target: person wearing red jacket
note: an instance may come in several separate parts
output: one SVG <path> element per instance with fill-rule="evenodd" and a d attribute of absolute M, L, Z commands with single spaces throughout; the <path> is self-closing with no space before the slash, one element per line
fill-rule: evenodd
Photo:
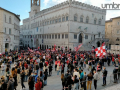
<path fill-rule="evenodd" d="M 113 55 L 112 58 L 112 64 L 114 65 L 115 64 L 114 61 L 115 61 Z"/>
<path fill-rule="evenodd" d="M 37 78 L 37 83 L 35 85 L 35 90 L 41 90 L 42 85 L 42 81 L 41 83 L 40 78 Z"/>
<path fill-rule="evenodd" d="M 26 62 L 25 62 L 24 66 L 27 70 L 28 68 L 28 66 Z"/>

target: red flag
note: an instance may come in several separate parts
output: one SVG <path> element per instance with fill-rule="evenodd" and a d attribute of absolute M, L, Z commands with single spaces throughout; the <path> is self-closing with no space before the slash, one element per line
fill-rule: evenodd
<path fill-rule="evenodd" d="M 55 47 L 56 49 L 56 44 L 54 44 L 54 50 L 56 50 Z"/>
<path fill-rule="evenodd" d="M 104 43 L 103 41 L 102 46 L 105 46 L 105 42 Z"/>
<path fill-rule="evenodd" d="M 96 55 L 97 56 L 101 57 L 105 55 L 106 55 L 106 53 L 105 46 L 100 46 L 102 47 L 99 47 L 95 49 Z"/>
<path fill-rule="evenodd" d="M 74 47 L 75 51 L 77 51 L 77 48 L 79 47 Z"/>

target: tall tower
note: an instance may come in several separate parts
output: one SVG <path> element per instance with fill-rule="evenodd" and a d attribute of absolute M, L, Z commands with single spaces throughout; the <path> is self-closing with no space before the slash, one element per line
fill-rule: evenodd
<path fill-rule="evenodd" d="M 31 16 L 35 14 L 40 11 L 40 0 L 31 0 L 31 7 L 30 16 Z"/>

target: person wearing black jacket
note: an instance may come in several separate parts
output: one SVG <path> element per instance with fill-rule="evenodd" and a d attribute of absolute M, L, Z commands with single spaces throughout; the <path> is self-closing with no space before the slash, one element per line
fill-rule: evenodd
<path fill-rule="evenodd" d="M 47 74 L 48 76 L 47 68 L 44 73 L 44 86 L 48 85 L 47 84 Z"/>
<path fill-rule="evenodd" d="M 115 84 L 117 81 L 117 79 L 118 67 L 114 67 L 116 68 L 113 70 L 114 82 Z"/>
<path fill-rule="evenodd" d="M 71 90 L 72 87 L 70 86 L 73 84 L 73 80 L 71 79 L 71 75 L 68 75 L 67 80 L 65 80 L 65 88 L 67 86 L 69 87 L 64 90 Z"/>
<path fill-rule="evenodd" d="M 24 70 L 22 70 L 21 75 L 21 81 L 22 89 L 25 88 L 24 81 L 25 74 Z"/>
<path fill-rule="evenodd" d="M 102 69 L 105 69 L 101 72 L 103 72 L 103 85 L 101 86 L 105 86 L 106 84 L 107 71 L 105 67 Z"/>
<path fill-rule="evenodd" d="M 78 90 L 79 84 L 79 80 L 77 79 L 77 75 L 74 76 L 74 82 L 73 80 L 74 85 L 74 89 L 73 90 L 75 90 L 75 89 Z"/>
<path fill-rule="evenodd" d="M 39 65 L 40 69 L 40 71 L 43 71 L 43 62 L 41 61 Z"/>
<path fill-rule="evenodd" d="M 53 75 L 52 74 L 52 66 L 53 65 L 49 64 L 49 76 Z"/>
<path fill-rule="evenodd" d="M 107 62 L 108 62 L 108 66 L 110 66 L 110 57 L 108 57 Z"/>
<path fill-rule="evenodd" d="M 29 87 L 29 90 L 34 90 L 34 83 L 33 76 L 30 76 L 29 79 L 28 83 Z"/>

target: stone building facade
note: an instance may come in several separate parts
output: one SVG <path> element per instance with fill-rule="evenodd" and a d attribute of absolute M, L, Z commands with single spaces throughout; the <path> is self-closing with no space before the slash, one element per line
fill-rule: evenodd
<path fill-rule="evenodd" d="M 83 46 L 80 48 L 84 50 L 87 49 L 92 49 L 92 46 L 98 47 L 101 43 L 100 40 L 104 40 L 103 39 L 105 36 L 105 25 L 106 11 L 94 6 L 83 3 L 77 1 L 69 0 L 49 8 L 42 10 L 40 10 L 40 0 L 38 0 L 37 1 L 37 4 L 33 2 L 36 1 L 36 0 L 31 0 L 31 10 L 29 13 L 29 18 L 27 18 L 23 20 L 23 24 L 21 30 L 21 32 L 23 36 L 23 41 L 24 47 L 33 47 L 37 48 L 38 46 L 45 49 L 48 48 L 53 48 L 54 44 L 56 44 L 57 48 L 60 48 L 60 50 L 62 46 L 68 49 L 68 48 L 73 50 L 74 48 L 75 47 L 82 43 L 83 43 Z"/>
<path fill-rule="evenodd" d="M 5 50 L 10 51 L 8 50 L 13 50 L 18 48 L 19 50 L 19 39 L 20 25 L 20 17 L 19 19 L 20 16 L 13 13 L 0 7 L 0 53 L 5 52 Z"/>
<path fill-rule="evenodd" d="M 120 17 L 116 17 L 112 18 L 110 20 L 106 21 L 105 26 L 105 37 L 109 39 L 108 46 L 110 47 L 112 45 L 120 45 Z"/>

